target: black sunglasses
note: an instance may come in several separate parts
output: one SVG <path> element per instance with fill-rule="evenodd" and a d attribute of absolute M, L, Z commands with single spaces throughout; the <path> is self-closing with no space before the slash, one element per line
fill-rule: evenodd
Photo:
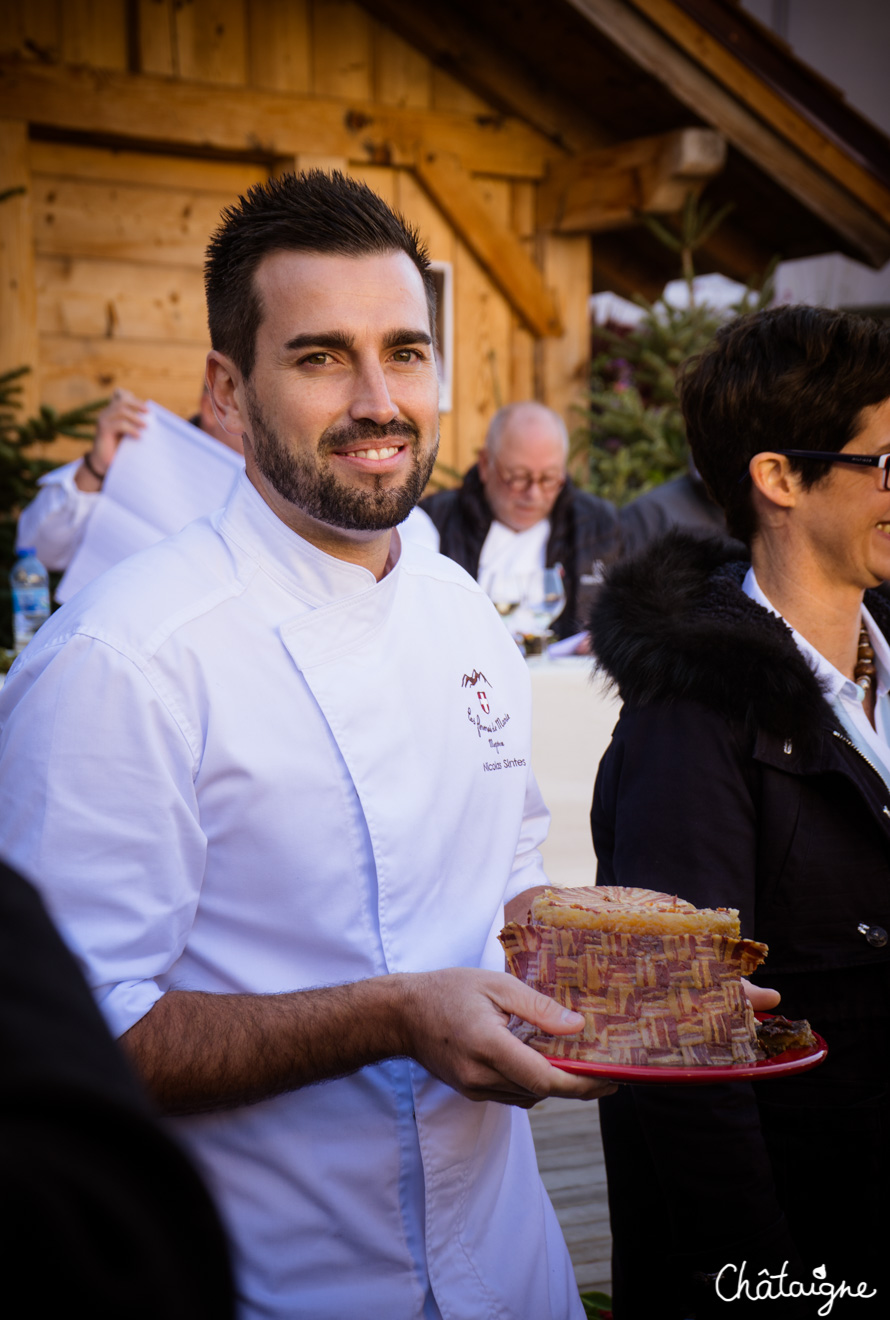
<path fill-rule="evenodd" d="M 851 453 L 839 453 L 791 449 L 780 449 L 770 451 L 790 458 L 807 459 L 821 462 L 845 464 L 860 467 L 877 468 L 883 472 L 883 489 L 890 490 L 890 453 L 874 455 Z M 742 481 L 751 474 L 747 471 L 738 479 Z"/>

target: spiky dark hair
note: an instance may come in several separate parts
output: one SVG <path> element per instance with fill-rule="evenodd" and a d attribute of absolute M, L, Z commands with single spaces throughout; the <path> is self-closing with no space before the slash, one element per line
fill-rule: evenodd
<path fill-rule="evenodd" d="M 723 508 L 731 535 L 749 543 L 756 530 L 750 482 L 742 479 L 754 454 L 779 449 L 802 449 L 839 452 L 860 432 L 862 410 L 890 398 L 890 326 L 860 315 L 794 304 L 755 313 L 734 320 L 720 330 L 709 347 L 684 365 L 679 384 L 681 406 L 693 459 L 713 499 Z M 832 468 L 828 463 L 794 458 L 788 461 L 799 472 L 805 490 L 824 478 Z"/>
<path fill-rule="evenodd" d="M 435 338 L 436 295 L 427 251 L 416 230 L 365 184 L 340 173 L 314 170 L 298 174 L 287 173 L 250 188 L 246 194 L 223 212 L 221 225 L 210 238 L 205 265 L 205 284 L 211 345 L 232 359 L 246 379 L 250 376 L 254 363 L 257 332 L 262 318 L 262 306 L 253 276 L 262 260 L 273 251 L 297 251 L 357 257 L 403 251 L 416 266 L 423 280 L 430 314 L 431 332 Z"/>

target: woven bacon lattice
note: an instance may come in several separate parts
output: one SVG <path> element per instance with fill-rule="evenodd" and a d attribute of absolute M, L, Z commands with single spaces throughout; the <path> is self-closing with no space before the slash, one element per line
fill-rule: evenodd
<path fill-rule="evenodd" d="M 500 935 L 511 972 L 531 987 L 584 1014 L 586 1027 L 578 1037 L 550 1037 L 523 1022 L 517 1032 L 529 1045 L 552 1056 L 626 1065 L 700 1066 L 752 1062 L 762 1057 L 756 1044 L 754 1017 L 738 978 L 753 971 L 766 958 L 767 946 L 752 941 L 719 935 L 653 935 L 511 924 Z"/>

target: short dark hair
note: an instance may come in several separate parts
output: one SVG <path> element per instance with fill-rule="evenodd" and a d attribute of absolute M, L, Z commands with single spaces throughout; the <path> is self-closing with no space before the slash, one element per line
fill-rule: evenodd
<path fill-rule="evenodd" d="M 730 534 L 748 543 L 757 530 L 749 480 L 741 480 L 754 454 L 777 449 L 841 450 L 862 430 L 861 411 L 890 397 L 890 327 L 865 317 L 816 307 L 794 305 L 748 314 L 720 328 L 711 346 L 685 364 L 678 380 L 681 406 L 693 459 L 713 499 L 724 509 Z M 828 475 L 832 465 L 811 460 L 788 459 L 807 489 Z"/>
<path fill-rule="evenodd" d="M 430 315 L 431 333 L 435 339 L 436 295 L 428 254 L 416 231 L 364 183 L 338 173 L 315 170 L 298 174 L 287 173 L 255 186 L 222 213 L 222 223 L 210 239 L 205 266 L 205 281 L 210 337 L 213 347 L 231 358 L 247 379 L 253 370 L 257 334 L 262 318 L 262 306 L 253 275 L 263 258 L 276 251 L 297 251 L 357 257 L 395 252 L 405 252 L 422 276 Z"/>

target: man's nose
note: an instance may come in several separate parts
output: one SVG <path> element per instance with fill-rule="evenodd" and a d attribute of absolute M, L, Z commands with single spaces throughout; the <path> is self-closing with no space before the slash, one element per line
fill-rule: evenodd
<path fill-rule="evenodd" d="M 398 415 L 398 408 L 392 401 L 385 372 L 379 363 L 362 365 L 356 377 L 354 396 L 350 408 L 350 416 L 355 420 L 364 419 L 371 420 L 380 425 L 384 425 L 394 420 Z"/>

